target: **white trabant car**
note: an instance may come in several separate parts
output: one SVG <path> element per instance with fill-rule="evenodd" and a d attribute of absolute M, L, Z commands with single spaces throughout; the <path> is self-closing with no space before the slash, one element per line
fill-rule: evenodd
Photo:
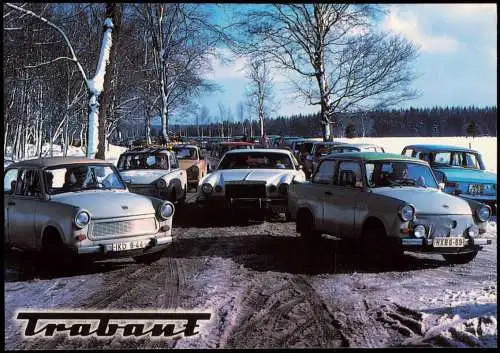
<path fill-rule="evenodd" d="M 128 150 L 120 155 L 117 165 L 120 174 L 131 192 L 155 197 L 175 203 L 183 204 L 186 200 L 187 184 L 187 172 L 181 168 L 175 153 L 167 148 L 160 146 L 159 147 L 152 146 L 148 147 L 139 147 Z"/>
<path fill-rule="evenodd" d="M 310 182 L 290 184 L 288 198 L 290 217 L 296 220 L 297 231 L 306 238 L 313 239 L 324 233 L 339 237 L 360 240 L 368 249 L 374 252 L 392 251 L 401 254 L 403 250 L 439 253 L 450 263 L 465 263 L 473 260 L 482 245 L 491 244 L 491 240 L 483 237 L 491 214 L 491 207 L 472 200 L 466 200 L 443 192 L 427 162 L 413 158 L 390 153 L 362 152 L 348 152 L 325 156 L 322 160 Z"/>
<path fill-rule="evenodd" d="M 290 151 L 281 149 L 236 149 L 225 153 L 215 170 L 210 173 L 200 181 L 199 192 L 197 198 L 197 204 L 201 207 L 220 207 L 232 209 L 252 209 L 274 211 L 274 213 L 287 213 L 287 194 L 289 185 L 294 181 L 305 181 L 305 176 L 301 166 Z"/>
<path fill-rule="evenodd" d="M 65 260 L 77 259 L 100 260 L 112 257 L 132 257 L 139 262 L 149 262 L 157 258 L 172 241 L 172 220 L 175 206 L 170 202 L 129 192 L 114 165 L 108 161 L 96 160 L 79 157 L 53 157 L 29 160 L 11 164 L 4 172 L 4 201 L 5 205 L 4 244 L 8 247 L 13 247 L 24 250 L 39 250 L 48 264 L 55 264 L 61 267 Z"/>

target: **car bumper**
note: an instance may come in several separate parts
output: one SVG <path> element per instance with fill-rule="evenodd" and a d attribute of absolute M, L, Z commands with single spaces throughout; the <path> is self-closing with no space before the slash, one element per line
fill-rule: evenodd
<path fill-rule="evenodd" d="M 279 212 L 287 212 L 288 208 L 287 199 L 281 198 L 227 198 L 223 197 L 213 198 L 207 198 L 199 197 L 196 201 L 198 206 L 206 208 L 233 209 L 245 209 L 268 210 Z"/>
<path fill-rule="evenodd" d="M 445 253 L 468 252 L 476 248 L 484 245 L 488 245 L 492 244 L 492 240 L 483 238 L 469 239 L 464 239 L 464 247 L 433 247 L 433 239 L 401 238 L 401 245 L 404 250 L 413 251 L 426 252 Z"/>
<path fill-rule="evenodd" d="M 156 237 L 149 238 L 147 245 L 143 248 L 132 249 L 120 251 L 113 251 L 113 244 L 108 242 L 103 244 L 99 244 L 77 247 L 74 251 L 77 256 L 96 258 L 130 257 L 152 253 L 163 250 L 169 246 L 173 241 L 173 237 L 169 235 L 170 236 Z M 117 241 L 117 243 L 125 243 L 129 241 Z"/>

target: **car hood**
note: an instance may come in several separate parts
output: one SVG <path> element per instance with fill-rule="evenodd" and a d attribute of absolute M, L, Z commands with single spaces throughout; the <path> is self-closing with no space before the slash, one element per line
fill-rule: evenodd
<path fill-rule="evenodd" d="M 51 196 L 51 200 L 84 209 L 90 212 L 92 218 L 98 219 L 133 216 L 138 215 L 151 214 L 155 213 L 155 209 L 151 200 L 144 196 L 126 191 L 96 190 L 86 190 L 88 191 L 72 192 Z"/>
<path fill-rule="evenodd" d="M 482 170 L 469 169 L 453 168 L 432 168 L 445 173 L 447 180 L 456 182 L 479 183 L 491 183 L 496 184 L 497 176 L 493 173 L 488 171 Z"/>
<path fill-rule="evenodd" d="M 427 214 L 471 214 L 471 209 L 467 201 L 455 196 L 445 193 L 433 188 L 411 187 L 383 187 L 370 189 L 373 193 L 397 199 L 415 206 L 416 213 Z"/>
<path fill-rule="evenodd" d="M 130 184 L 149 184 L 155 181 L 168 173 L 168 171 L 162 170 L 132 170 L 128 171 L 121 171 L 120 174 L 124 181 Z"/>
<path fill-rule="evenodd" d="M 204 182 L 214 185 L 221 185 L 227 182 L 264 182 L 267 184 L 276 184 L 284 182 L 290 183 L 293 176 L 293 170 L 288 169 L 284 170 L 278 169 L 234 169 L 232 170 L 224 170 L 216 171 L 210 174 L 205 178 Z"/>

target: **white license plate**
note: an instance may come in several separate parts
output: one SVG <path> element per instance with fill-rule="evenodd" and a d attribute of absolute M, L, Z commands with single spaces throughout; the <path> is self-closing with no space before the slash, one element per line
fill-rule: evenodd
<path fill-rule="evenodd" d="M 446 238 L 434 238 L 433 241 L 433 246 L 436 247 L 463 247 L 464 245 L 464 238 L 460 237 L 448 237 Z"/>
<path fill-rule="evenodd" d="M 112 251 L 122 251 L 138 249 L 145 248 L 149 242 L 150 241 L 142 240 L 140 241 L 134 241 L 128 242 L 116 243 L 112 244 Z"/>
<path fill-rule="evenodd" d="M 470 185 L 469 186 L 469 190 L 468 190 L 470 194 L 481 194 L 483 193 L 484 185 L 480 184 L 472 184 Z"/>

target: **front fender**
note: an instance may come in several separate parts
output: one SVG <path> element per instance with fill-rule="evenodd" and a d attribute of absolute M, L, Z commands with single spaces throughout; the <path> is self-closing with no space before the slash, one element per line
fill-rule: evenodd
<path fill-rule="evenodd" d="M 47 201 L 47 204 L 42 207 L 38 207 L 35 222 L 36 236 L 34 244 L 37 249 L 41 249 L 43 234 L 48 227 L 54 227 L 59 233 L 63 242 L 67 245 L 72 245 L 76 242 L 73 238 L 73 233 L 76 229 L 73 222 L 75 216 L 79 208 L 78 207 L 52 201 Z"/>

